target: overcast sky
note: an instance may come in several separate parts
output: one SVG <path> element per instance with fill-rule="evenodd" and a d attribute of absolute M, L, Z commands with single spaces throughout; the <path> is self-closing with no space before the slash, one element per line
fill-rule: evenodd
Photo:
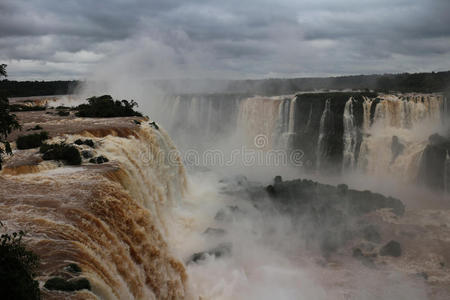
<path fill-rule="evenodd" d="M 195 0 L 0 0 L 0 62 L 7 63 L 10 79 L 81 79 L 99 75 L 123 72 L 150 78 L 244 78 L 293 77 L 400 72 L 441 71 L 450 69 L 450 0 L 222 0 L 218 1 Z"/>

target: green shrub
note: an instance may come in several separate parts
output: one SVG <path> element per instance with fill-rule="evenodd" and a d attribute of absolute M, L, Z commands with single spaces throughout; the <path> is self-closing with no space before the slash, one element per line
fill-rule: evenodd
<path fill-rule="evenodd" d="M 40 152 L 44 154 L 43 157 L 44 160 L 61 160 L 65 161 L 69 165 L 81 165 L 81 156 L 77 148 L 71 145 L 68 145 L 63 142 L 59 144 L 45 144 L 47 143 L 42 144 L 40 148 Z"/>
<path fill-rule="evenodd" d="M 99 97 L 94 97 L 88 98 L 88 104 L 82 104 L 76 107 L 77 112 L 75 116 L 82 117 L 92 117 L 105 118 L 114 117 L 137 116 L 142 116 L 142 114 L 133 109 L 139 105 L 133 100 L 129 101 L 125 100 L 113 100 L 111 96 L 107 95 L 104 95 Z"/>
<path fill-rule="evenodd" d="M 2 234 L 0 238 L 0 292 L 3 298 L 2 299 L 25 299 L 29 300 L 40 299 L 40 291 L 38 281 L 34 280 L 39 263 L 39 259 L 37 255 L 27 249 L 22 242 L 22 239 L 25 234 L 22 230 L 11 234 Z"/>
<path fill-rule="evenodd" d="M 49 138 L 48 133 L 45 131 L 41 131 L 43 132 L 21 136 L 16 140 L 16 144 L 18 149 L 28 149 L 35 148 L 41 146 L 42 142 L 47 139 Z"/>

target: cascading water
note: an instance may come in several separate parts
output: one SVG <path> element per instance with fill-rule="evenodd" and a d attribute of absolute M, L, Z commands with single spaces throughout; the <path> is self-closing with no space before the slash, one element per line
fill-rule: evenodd
<path fill-rule="evenodd" d="M 353 98 L 351 97 L 345 105 L 344 116 L 343 115 L 344 121 L 344 134 L 343 138 L 344 142 L 343 165 L 343 170 L 349 169 L 353 169 L 355 165 L 355 157 L 357 138 L 357 129 L 355 125 L 354 115 L 353 108 Z"/>
<path fill-rule="evenodd" d="M 182 138 L 187 135 L 184 131 L 193 130 L 204 140 L 211 140 L 239 135 L 240 143 L 253 147 L 255 136 L 262 135 L 266 138 L 263 150 L 278 149 L 303 151 L 306 164 L 317 170 L 351 170 L 377 176 L 392 175 L 412 183 L 417 178 L 421 155 L 426 147 L 428 136 L 436 131 L 448 118 L 448 108 L 447 99 L 439 94 L 382 94 L 351 92 L 336 93 L 301 93 L 295 96 L 263 97 L 246 98 L 242 95 L 238 96 L 208 95 L 192 97 L 176 98 L 175 114 L 171 110 L 171 134 L 183 146 Z M 195 140 L 196 145 L 202 143 Z"/>
<path fill-rule="evenodd" d="M 12 230 L 19 228 L 28 230 L 28 245 L 40 256 L 42 264 L 39 280 L 46 282 L 47 278 L 64 275 L 64 267 L 71 262 L 77 263 L 83 270 L 83 276 L 89 279 L 93 292 L 85 290 L 63 296 L 86 299 L 179 299 L 189 297 L 186 286 L 186 273 L 183 265 L 171 251 L 168 242 L 167 222 L 170 218 L 170 207 L 176 204 L 186 189 L 186 179 L 183 166 L 171 141 L 162 129 L 157 130 L 143 124 L 129 133 L 128 137 L 118 137 L 114 128 L 99 135 L 97 131 L 86 131 L 81 135 L 67 135 L 55 138 L 51 142 L 72 142 L 76 139 L 89 137 L 94 140 L 97 148 L 86 150 L 109 157 L 110 163 L 98 166 L 90 164 L 77 167 L 62 167 L 55 163 L 50 171 L 39 168 L 35 173 L 10 175 L 4 172 L 0 178 L 2 189 L 0 196 L 0 219 Z M 47 291 L 43 294 L 48 298 L 63 297 Z M 21 159 L 13 155 L 12 159 Z"/>
<path fill-rule="evenodd" d="M 327 133 L 326 130 L 327 118 L 329 118 L 329 115 L 331 111 L 331 99 L 327 99 L 325 103 L 325 108 L 320 119 L 319 136 L 317 144 L 317 155 L 316 153 L 317 161 L 317 168 L 320 168 L 322 164 L 324 159 L 326 159 L 325 146 L 326 148 L 326 139 L 325 137 Z"/>

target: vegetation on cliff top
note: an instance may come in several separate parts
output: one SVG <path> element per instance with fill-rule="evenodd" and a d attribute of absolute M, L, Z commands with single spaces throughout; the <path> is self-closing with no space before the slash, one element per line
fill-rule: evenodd
<path fill-rule="evenodd" d="M 81 156 L 77 148 L 71 145 L 68 145 L 64 143 L 54 144 L 49 144 L 43 143 L 40 148 L 40 152 L 43 153 L 43 160 L 60 160 L 64 161 L 69 165 L 81 165 Z"/>
<path fill-rule="evenodd" d="M 76 116 L 81 117 L 85 117 L 106 118 L 115 117 L 138 116 L 142 116 L 142 114 L 133 109 L 139 105 L 133 100 L 129 101 L 125 100 L 115 100 L 109 95 L 102 95 L 104 96 L 94 97 L 88 98 L 88 104 L 82 104 L 75 108 L 77 111 Z"/>
<path fill-rule="evenodd" d="M 29 149 L 36 148 L 41 146 L 43 141 L 48 139 L 49 137 L 47 132 L 45 131 L 41 131 L 43 132 L 20 136 L 16 141 L 17 148 L 21 150 L 25 149 Z"/>

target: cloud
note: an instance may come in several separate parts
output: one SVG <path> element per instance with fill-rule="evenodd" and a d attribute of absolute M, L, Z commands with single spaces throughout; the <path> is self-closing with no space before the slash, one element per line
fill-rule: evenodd
<path fill-rule="evenodd" d="M 56 79 L 61 77 L 82 78 L 110 69 L 110 65 L 120 64 L 127 70 L 148 77 L 195 77 L 257 78 L 273 76 L 289 77 L 296 76 L 322 76 L 343 74 L 441 70 L 450 69 L 450 19 L 446 16 L 450 8 L 450 2 L 446 0 L 347 0 L 343 1 L 325 0 L 286 0 L 276 1 L 260 0 L 238 1 L 173 0 L 133 1 L 115 0 L 106 2 L 90 0 L 71 1 L 41 0 L 4 0 L 0 5 L 0 60 L 9 64 L 8 70 L 11 78 Z M 35 65 L 42 68 L 37 72 Z"/>

